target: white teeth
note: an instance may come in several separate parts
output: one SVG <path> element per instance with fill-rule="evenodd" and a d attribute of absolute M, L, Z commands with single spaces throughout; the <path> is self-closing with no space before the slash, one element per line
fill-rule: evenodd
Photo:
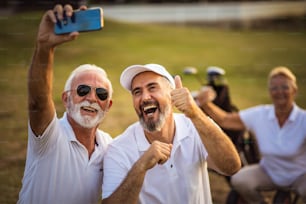
<path fill-rule="evenodd" d="M 97 110 L 91 107 L 87 106 L 86 107 L 82 107 L 83 109 L 87 111 L 96 112 Z"/>
<path fill-rule="evenodd" d="M 156 108 L 156 106 L 154 105 L 151 105 L 144 107 L 143 110 L 146 111 L 152 108 Z"/>
<path fill-rule="evenodd" d="M 148 117 L 153 116 L 154 113 L 148 113 L 147 115 Z"/>

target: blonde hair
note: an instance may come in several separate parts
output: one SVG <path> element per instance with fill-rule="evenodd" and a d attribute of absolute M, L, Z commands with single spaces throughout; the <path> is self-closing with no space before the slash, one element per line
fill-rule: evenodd
<path fill-rule="evenodd" d="M 274 77 L 280 75 L 281 75 L 287 78 L 292 81 L 292 84 L 295 89 L 297 89 L 297 86 L 296 77 L 292 72 L 291 70 L 286 67 L 282 66 L 278 66 L 280 67 L 276 67 L 271 70 L 268 77 L 268 81 L 269 81 Z"/>

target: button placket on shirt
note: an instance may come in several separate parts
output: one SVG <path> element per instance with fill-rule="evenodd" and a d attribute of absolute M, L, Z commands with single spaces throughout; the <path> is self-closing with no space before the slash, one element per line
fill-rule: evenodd
<path fill-rule="evenodd" d="M 169 173 L 171 177 L 175 177 L 179 174 L 177 174 L 177 169 L 174 162 L 174 157 L 176 150 L 178 146 L 179 145 L 174 144 L 173 147 L 171 154 L 167 162 L 165 163 Z"/>

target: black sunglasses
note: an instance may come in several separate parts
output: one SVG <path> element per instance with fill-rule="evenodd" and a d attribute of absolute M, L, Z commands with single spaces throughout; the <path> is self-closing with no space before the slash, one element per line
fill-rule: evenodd
<path fill-rule="evenodd" d="M 88 85 L 79 85 L 77 88 L 77 94 L 81 97 L 85 96 L 86 95 L 91 92 L 92 87 L 91 87 Z M 101 101 L 103 101 L 107 99 L 108 97 L 108 91 L 104 88 L 92 88 L 95 89 L 96 93 L 96 94 Z"/>

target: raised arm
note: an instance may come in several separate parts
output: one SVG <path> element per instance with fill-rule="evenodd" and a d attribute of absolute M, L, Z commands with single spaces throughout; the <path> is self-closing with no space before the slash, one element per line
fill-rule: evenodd
<path fill-rule="evenodd" d="M 238 154 L 233 144 L 227 135 L 208 117 L 203 112 L 198 106 L 193 99 L 188 89 L 183 87 L 179 76 L 175 77 L 176 88 L 171 93 L 172 97 L 172 101 L 175 106 L 188 117 L 190 118 L 197 130 L 206 149 L 208 153 L 208 166 L 213 169 L 225 175 L 231 175 L 238 171 L 241 167 L 241 162 Z"/>
<path fill-rule="evenodd" d="M 37 136 L 42 134 L 54 116 L 55 112 L 54 101 L 53 103 L 52 95 L 53 65 L 54 51 L 55 47 L 60 44 L 75 39 L 79 34 L 76 32 L 65 35 L 55 35 L 53 31 L 54 25 L 56 22 L 56 17 L 54 12 L 57 12 L 59 19 L 62 19 L 64 9 L 66 12 L 67 16 L 71 16 L 72 12 L 72 8 L 69 4 L 64 7 L 60 5 L 56 5 L 53 10 L 47 11 L 42 18 L 39 26 L 35 49 L 32 60 L 29 70 L 28 77 L 28 103 L 29 119 L 32 130 Z"/>

